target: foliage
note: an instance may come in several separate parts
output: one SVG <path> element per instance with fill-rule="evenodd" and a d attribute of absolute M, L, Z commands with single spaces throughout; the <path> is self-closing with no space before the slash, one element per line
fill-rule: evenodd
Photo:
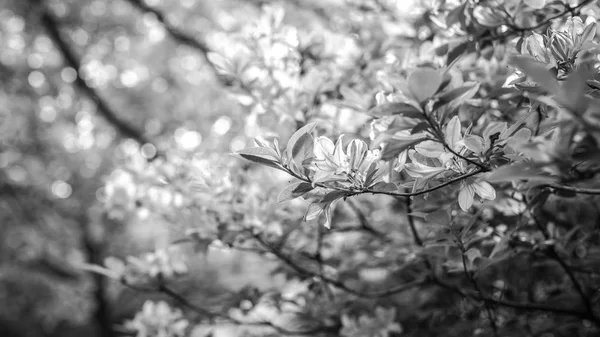
<path fill-rule="evenodd" d="M 33 1 L 37 12 L 30 14 L 48 36 L 46 53 L 59 60 L 30 73 L 28 82 L 36 94 L 53 90 L 52 81 L 67 81 L 55 103 L 40 107 L 41 118 L 64 106 L 76 87 L 85 98 L 76 97 L 81 112 L 75 115 L 75 133 L 69 120 L 49 124 L 72 135 L 77 141 L 61 142 L 73 161 L 88 162 L 90 156 L 111 158 L 110 166 L 82 174 L 80 186 L 65 194 L 65 181 L 45 173 L 39 187 L 53 181 L 52 198 L 73 199 L 76 216 L 64 210 L 62 216 L 78 220 L 84 255 L 66 264 L 95 285 L 96 320 L 106 337 L 115 335 L 115 322 L 126 333 L 141 336 L 225 335 L 404 336 L 442 335 L 525 336 L 591 336 L 600 333 L 600 231 L 600 182 L 600 51 L 597 34 L 598 2 L 587 0 L 416 1 L 412 10 L 404 1 L 358 0 L 250 2 L 239 5 L 222 0 L 214 5 L 220 27 L 186 19 L 205 8 L 192 2 L 127 0 L 111 5 L 111 14 L 97 0 L 83 6 L 57 0 L 49 4 Z M 7 190 L 24 186 L 36 167 L 51 166 L 36 151 L 32 156 L 39 164 L 23 169 L 28 148 L 14 136 L 4 142 L 20 145 L 19 151 L 5 150 L 2 178 Z M 241 286 L 220 286 L 211 276 L 208 261 L 215 259 L 219 273 L 225 268 L 217 256 L 238 252 L 233 259 L 251 256 L 258 261 L 237 279 Z M 142 22 L 119 32 L 117 37 L 93 36 L 78 27 L 90 11 L 111 26 L 123 10 Z M 139 314 L 107 317 L 110 304 L 137 293 Z M 115 97 L 140 98 L 139 109 L 149 112 L 124 120 L 120 113 L 127 104 L 108 103 Z M 97 191 L 85 184 L 85 174 L 105 184 Z M 116 55 L 101 51 L 104 41 L 114 41 Z M 120 65 L 118 81 L 104 63 Z M 172 98 L 160 100 L 167 86 L 173 89 Z M 9 23 L 6 35 L 12 38 L 16 25 Z M 132 42 L 141 55 L 128 55 Z M 69 43 L 86 40 L 75 49 Z"/>

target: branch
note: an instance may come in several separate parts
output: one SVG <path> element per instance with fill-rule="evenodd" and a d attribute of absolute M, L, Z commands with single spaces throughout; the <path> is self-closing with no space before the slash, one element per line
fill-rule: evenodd
<path fill-rule="evenodd" d="M 579 194 L 598 195 L 600 195 L 600 189 L 586 188 L 562 185 L 554 184 L 544 184 L 544 185 L 537 186 L 543 188 L 548 188 L 562 191 L 571 192 Z"/>
<path fill-rule="evenodd" d="M 482 172 L 482 169 L 478 168 L 472 171 L 451 179 L 443 183 L 417 192 L 403 193 L 399 192 L 379 191 L 366 188 L 359 190 L 354 190 L 331 186 L 321 183 L 314 183 L 310 178 L 297 174 L 284 165 L 280 165 L 282 170 L 286 172 L 295 178 L 313 185 L 313 186 L 341 191 L 345 191 L 349 194 L 345 194 L 345 198 L 362 194 L 385 195 L 396 197 L 407 197 L 416 196 L 432 192 L 470 177 Z"/>
<path fill-rule="evenodd" d="M 498 330 L 493 314 L 492 309 L 489 302 L 485 301 L 482 289 L 479 286 L 472 272 L 468 270 L 466 258 L 466 249 L 458 233 L 455 233 L 459 248 L 461 252 L 461 256 L 464 273 L 472 284 L 474 289 L 478 293 L 478 297 L 484 304 L 486 311 L 494 336 L 498 336 Z"/>
<path fill-rule="evenodd" d="M 96 90 L 88 85 L 82 76 L 81 71 L 81 63 L 79 58 L 71 48 L 68 43 L 61 35 L 59 27 L 60 26 L 55 17 L 51 14 L 47 8 L 43 8 L 42 12 L 41 21 L 47 31 L 49 36 L 52 40 L 62 55 L 67 64 L 77 72 L 76 85 L 96 104 L 98 112 L 124 137 L 132 138 L 141 144 L 152 143 L 141 131 L 130 125 L 125 121 L 120 118 L 118 113 L 114 110 L 109 105 Z"/>
<path fill-rule="evenodd" d="M 360 229 L 361 229 L 381 239 L 387 239 L 385 235 L 377 230 L 371 226 L 367 218 L 360 208 L 351 200 L 349 199 L 347 200 L 346 201 L 347 205 L 351 208 L 358 218 L 359 221 L 361 225 Z"/>
<path fill-rule="evenodd" d="M 208 55 L 211 51 L 211 49 L 206 42 L 198 38 L 188 34 L 180 30 L 169 22 L 164 14 L 160 11 L 148 5 L 142 0 L 126 0 L 139 10 L 145 13 L 149 13 L 153 14 L 173 39 L 184 45 L 185 45 L 199 51 L 205 62 L 208 65 L 216 79 L 224 86 L 229 86 L 220 75 L 218 70 L 210 60 Z"/>
<path fill-rule="evenodd" d="M 539 311 L 570 316 L 587 319 L 589 316 L 588 312 L 578 310 L 558 307 L 554 305 L 547 305 L 535 303 L 523 303 L 491 298 L 486 296 L 480 297 L 476 294 L 464 292 L 451 284 L 448 284 L 440 280 L 437 280 L 437 284 L 442 287 L 458 294 L 463 297 L 481 300 L 494 305 L 525 311 Z"/>
<path fill-rule="evenodd" d="M 600 318 L 595 315 L 593 305 L 588 294 L 585 291 L 573 271 L 563 258 L 557 252 L 554 245 L 550 245 L 547 250 L 549 256 L 561 265 L 561 267 L 567 275 L 574 287 L 586 309 L 588 318 L 592 320 L 596 326 L 600 327 Z M 547 241 L 552 238 L 548 231 L 536 218 L 534 214 L 532 214 L 532 219 L 539 230 Z M 539 207 L 543 208 L 544 201 Z M 532 198 L 536 200 L 536 197 Z"/>
<path fill-rule="evenodd" d="M 566 9 L 562 12 L 550 17 L 535 25 L 530 27 L 520 27 L 510 24 L 506 24 L 512 29 L 508 31 L 498 35 L 492 36 L 488 36 L 484 38 L 480 39 L 472 39 L 471 43 L 480 43 L 490 42 L 507 38 L 517 35 L 522 34 L 529 31 L 533 31 L 543 27 L 549 24 L 554 20 L 562 17 L 569 14 L 573 15 L 579 10 L 583 7 L 593 2 L 595 0 L 585 0 L 573 7 L 567 4 L 565 5 Z"/>
<path fill-rule="evenodd" d="M 312 335 L 325 332 L 334 332 L 339 330 L 339 326 L 325 326 L 321 325 L 314 328 L 303 330 L 290 330 L 270 322 L 265 321 L 263 322 L 246 322 L 232 317 L 226 314 L 214 312 L 194 304 L 189 301 L 184 297 L 163 283 L 159 285 L 158 291 L 168 296 L 176 301 L 180 304 L 187 307 L 196 312 L 204 316 L 208 317 L 211 321 L 215 318 L 220 318 L 230 323 L 231 323 L 243 326 L 266 327 L 272 328 L 281 334 L 290 335 Z"/>
<path fill-rule="evenodd" d="M 258 235 L 253 235 L 254 238 L 265 248 L 301 275 L 308 277 L 314 277 L 319 278 L 324 282 L 329 284 L 348 293 L 365 298 L 378 298 L 385 297 L 405 291 L 427 283 L 428 283 L 428 279 L 415 280 L 386 290 L 371 292 L 365 292 L 349 287 L 344 283 L 340 281 L 320 275 L 309 270 L 297 264 L 289 257 L 279 250 L 275 249 Z"/>

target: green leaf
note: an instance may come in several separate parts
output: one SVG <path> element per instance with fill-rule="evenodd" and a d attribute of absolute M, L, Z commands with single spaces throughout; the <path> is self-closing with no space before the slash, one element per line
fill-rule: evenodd
<path fill-rule="evenodd" d="M 383 192 L 397 192 L 398 188 L 394 183 L 388 183 L 381 181 L 383 182 L 379 182 L 374 185 L 373 185 L 371 189 L 374 191 Z"/>
<path fill-rule="evenodd" d="M 531 110 L 527 113 L 515 123 L 501 133 L 499 139 L 506 139 L 514 134 L 521 125 L 531 116 L 534 111 L 535 110 Z"/>
<path fill-rule="evenodd" d="M 402 140 L 392 138 L 386 143 L 381 153 L 381 160 L 387 161 L 396 158 L 400 153 L 414 145 L 415 145 L 425 140 L 426 138 L 424 135 L 422 138 L 412 139 L 400 139 Z"/>
<path fill-rule="evenodd" d="M 293 183 L 289 185 L 284 189 L 280 193 L 277 198 L 277 202 L 280 203 L 294 199 L 303 195 L 312 190 L 313 190 L 313 186 L 309 183 L 305 182 L 296 182 L 298 183 Z"/>
<path fill-rule="evenodd" d="M 442 106 L 447 105 L 451 105 L 452 109 L 456 105 L 461 103 L 466 100 L 470 99 L 476 94 L 479 89 L 479 83 L 472 83 L 455 89 L 451 90 L 440 95 L 437 100 L 433 106 L 434 111 Z"/>
<path fill-rule="evenodd" d="M 524 3 L 530 7 L 536 9 L 542 9 L 544 8 L 546 4 L 546 0 L 523 0 Z"/>
<path fill-rule="evenodd" d="M 285 171 L 281 166 L 277 154 L 274 149 L 268 148 L 259 147 L 250 148 L 244 149 L 236 153 L 245 159 L 259 164 L 271 167 Z"/>
<path fill-rule="evenodd" d="M 551 73 L 546 64 L 537 61 L 532 58 L 527 56 L 518 55 L 512 57 L 510 61 L 520 70 L 529 77 L 535 82 L 542 87 L 551 93 L 555 94 L 559 92 L 559 88 L 555 76 Z"/>
<path fill-rule="evenodd" d="M 469 42 L 463 42 L 455 47 L 448 53 L 447 58 L 446 64 L 449 65 L 451 64 L 466 52 L 468 45 L 469 47 Z"/>
<path fill-rule="evenodd" d="M 446 142 L 451 149 L 457 151 L 457 143 L 462 139 L 461 132 L 461 124 L 460 120 L 458 116 L 454 116 L 448 123 L 446 127 L 446 132 L 445 139 L 446 137 Z"/>
<path fill-rule="evenodd" d="M 341 198 L 343 198 L 346 194 L 346 192 L 344 191 L 332 191 L 323 196 L 321 200 L 319 201 L 322 203 L 329 203 Z"/>
<path fill-rule="evenodd" d="M 466 135 L 463 141 L 466 148 L 473 152 L 477 154 L 481 153 L 483 151 L 484 141 L 482 138 L 476 135 Z"/>
<path fill-rule="evenodd" d="M 286 152 L 285 150 L 287 160 L 293 160 L 294 156 L 302 147 L 307 140 L 307 138 L 302 136 L 306 134 L 312 133 L 316 127 L 318 123 L 314 122 L 304 126 L 296 131 L 290 138 L 286 147 Z"/>
<path fill-rule="evenodd" d="M 323 211 L 324 204 L 320 203 L 311 203 L 308 207 L 303 220 L 308 221 L 317 218 Z"/>
<path fill-rule="evenodd" d="M 440 71 L 429 68 L 418 68 L 409 75 L 408 80 L 409 89 L 415 99 L 420 103 L 432 97 L 438 90 L 443 81 L 443 77 Z"/>
<path fill-rule="evenodd" d="M 404 117 L 413 118 L 425 119 L 423 113 L 413 106 L 409 104 L 397 102 L 392 103 L 387 103 L 379 105 L 370 110 L 369 110 L 368 114 L 375 117 L 380 117 L 394 115 L 400 115 Z"/>
<path fill-rule="evenodd" d="M 425 216 L 425 220 L 433 224 L 435 224 L 443 226 L 449 226 L 451 222 L 451 219 L 449 211 L 445 209 L 441 209 L 434 212 L 430 213 Z"/>
<path fill-rule="evenodd" d="M 511 164 L 500 167 L 494 170 L 487 176 L 485 180 L 491 183 L 504 182 L 510 182 L 518 180 L 531 180 L 547 182 L 551 182 L 556 180 L 556 178 L 550 176 L 535 164 L 527 163 L 518 163 L 514 164 Z"/>

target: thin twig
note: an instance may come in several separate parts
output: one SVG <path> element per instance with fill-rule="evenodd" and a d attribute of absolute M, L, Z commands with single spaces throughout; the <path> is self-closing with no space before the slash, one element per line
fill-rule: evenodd
<path fill-rule="evenodd" d="M 428 279 L 415 280 L 386 290 L 371 292 L 365 292 L 349 287 L 343 282 L 324 276 L 322 276 L 303 267 L 294 262 L 291 258 L 279 250 L 276 249 L 262 238 L 258 235 L 253 235 L 257 242 L 298 273 L 306 277 L 312 277 L 321 278 L 322 281 L 346 292 L 364 298 L 378 298 L 385 297 L 409 290 L 421 285 L 428 283 Z"/>
<path fill-rule="evenodd" d="M 596 326 L 600 327 L 600 318 L 595 315 L 593 305 L 588 294 L 587 294 L 578 280 L 574 272 L 562 257 L 558 253 L 553 245 L 549 245 L 547 251 L 548 255 L 558 263 L 567 275 L 574 287 L 586 309 L 587 310 L 588 318 L 592 320 Z M 543 224 L 538 221 L 534 214 L 532 214 L 532 220 L 544 237 L 545 240 L 549 240 L 552 238 L 547 228 L 543 226 Z M 538 207 L 543 208 L 543 203 Z"/>
<path fill-rule="evenodd" d="M 379 238 L 383 239 L 387 239 L 385 235 L 374 228 L 370 225 L 369 221 L 366 216 L 360 208 L 355 204 L 353 200 L 347 198 L 346 202 L 349 207 L 356 215 L 359 221 L 361 226 L 360 228 L 365 231 Z"/>

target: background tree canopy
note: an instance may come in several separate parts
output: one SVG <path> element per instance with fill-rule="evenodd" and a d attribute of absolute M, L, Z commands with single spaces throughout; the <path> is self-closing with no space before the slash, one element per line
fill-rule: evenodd
<path fill-rule="evenodd" d="M 600 3 L 592 0 L 214 0 L 4 0 L 0 6 L 0 315 L 1 336 L 196 336 L 333 336 L 356 337 L 415 336 L 596 336 L 600 335 L 600 46 L 597 31 Z"/>

